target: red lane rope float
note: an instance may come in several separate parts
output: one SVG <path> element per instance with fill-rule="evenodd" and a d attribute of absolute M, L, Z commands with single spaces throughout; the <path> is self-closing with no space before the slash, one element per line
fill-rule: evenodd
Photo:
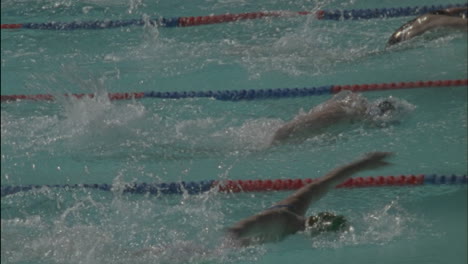
<path fill-rule="evenodd" d="M 268 17 L 281 17 L 302 15 L 306 15 L 313 14 L 313 12 L 303 11 L 296 12 L 290 11 L 267 11 L 263 12 L 257 12 L 234 14 L 213 15 L 209 16 L 187 17 L 180 17 L 178 26 L 184 27 L 202 25 L 223 23 L 232 22 L 243 20 L 247 20 L 258 19 Z"/>
<path fill-rule="evenodd" d="M 349 90 L 359 92 L 417 88 L 430 87 L 468 86 L 468 79 L 459 79 L 457 80 L 436 80 L 409 82 L 370 84 L 340 85 L 335 85 L 318 87 L 290 88 L 247 90 L 217 91 L 161 92 L 152 91 L 148 92 L 120 93 L 108 93 L 109 100 L 126 100 L 131 99 L 154 98 L 176 99 L 201 97 L 210 98 L 214 98 L 220 100 L 246 100 L 287 97 L 296 97 L 318 95 L 338 93 L 342 90 Z M 1 95 L 1 101 L 4 102 L 20 100 L 49 101 L 56 99 L 53 95 L 47 94 L 38 94 L 36 95 Z M 79 99 L 87 97 L 92 98 L 96 95 L 92 94 L 65 94 L 64 97 L 71 97 Z"/>
<path fill-rule="evenodd" d="M 19 29 L 23 27 L 23 24 L 1 24 L 1 29 Z"/>
<path fill-rule="evenodd" d="M 219 192 L 240 192 L 273 191 L 295 190 L 300 188 L 307 184 L 317 181 L 319 179 L 313 179 L 309 178 L 307 179 L 287 179 L 283 180 L 279 179 L 273 180 L 230 180 L 223 182 L 219 182 L 217 181 L 213 182 L 213 188 L 218 188 Z M 336 188 L 376 187 L 385 186 L 410 186 L 421 185 L 425 183 L 425 175 L 421 174 L 422 175 L 411 175 L 389 176 L 367 177 L 350 178 L 344 182 L 336 186 Z"/>
<path fill-rule="evenodd" d="M 444 80 L 426 81 L 406 82 L 402 82 L 394 83 L 396 82 L 388 83 L 372 84 L 338 85 L 332 86 L 332 93 L 337 93 L 343 90 L 349 90 L 357 92 L 374 91 L 383 90 L 406 89 L 414 88 L 437 87 L 462 86 L 468 85 L 468 79 L 461 79 L 457 80 Z"/>

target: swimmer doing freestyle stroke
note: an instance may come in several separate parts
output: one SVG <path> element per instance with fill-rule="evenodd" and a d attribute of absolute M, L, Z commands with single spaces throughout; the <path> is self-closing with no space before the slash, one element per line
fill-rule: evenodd
<path fill-rule="evenodd" d="M 305 214 L 312 203 L 316 202 L 341 183 L 356 173 L 366 170 L 372 170 L 391 165 L 386 159 L 393 154 L 389 152 L 371 152 L 354 161 L 336 168 L 319 178 L 305 185 L 284 199 L 276 203 L 272 207 L 244 219 L 234 224 L 225 230 L 226 234 L 216 248 L 208 249 L 199 244 L 188 241 L 182 241 L 178 243 L 154 246 L 133 252 L 131 257 L 159 257 L 167 254 L 177 256 L 179 261 L 191 259 L 196 255 L 202 259 L 223 254 L 223 249 L 236 248 L 272 242 L 278 242 L 290 235 L 301 232 L 314 236 L 324 232 L 336 232 L 349 230 L 350 226 L 346 218 L 342 215 L 338 215 L 328 212 L 322 212 L 306 218 Z"/>
<path fill-rule="evenodd" d="M 305 214 L 311 203 L 315 202 L 321 198 L 329 191 L 356 173 L 366 170 L 381 168 L 390 164 L 384 160 L 392 154 L 388 152 L 372 152 L 353 162 L 335 169 L 315 181 L 304 186 L 283 200 L 278 202 L 268 209 L 238 222 L 228 229 L 229 236 L 233 241 L 234 245 L 244 246 L 279 241 L 292 234 L 303 231 L 312 235 L 328 231 L 335 231 L 346 230 L 349 225 L 345 217 L 341 215 L 325 212 L 306 218 Z"/>
<path fill-rule="evenodd" d="M 440 28 L 446 28 L 468 31 L 468 22 L 467 18 L 468 14 L 468 7 L 460 7 L 437 10 L 420 16 L 408 22 L 402 26 L 396 31 L 394 32 L 386 44 L 389 46 L 411 39 L 428 31 Z"/>
<path fill-rule="evenodd" d="M 405 101 L 390 97 L 383 99 L 379 99 L 372 102 L 368 100 L 360 94 L 347 91 L 342 91 L 327 101 L 313 108 L 306 114 L 299 115 L 276 130 L 271 141 L 271 145 L 276 145 L 293 140 L 301 140 L 308 137 L 322 133 L 328 128 L 341 123 L 350 123 L 362 121 L 377 125 L 388 122 L 395 122 L 394 119 L 399 117 L 415 107 Z"/>

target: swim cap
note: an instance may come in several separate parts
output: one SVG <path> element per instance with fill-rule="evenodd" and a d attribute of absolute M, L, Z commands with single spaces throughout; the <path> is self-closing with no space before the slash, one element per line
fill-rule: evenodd
<path fill-rule="evenodd" d="M 384 100 L 379 103 L 378 104 L 377 106 L 380 111 L 379 115 L 382 115 L 389 111 L 395 110 L 396 109 L 394 103 L 393 103 L 389 100 Z"/>
<path fill-rule="evenodd" d="M 375 121 L 391 121 L 395 118 L 398 117 L 398 113 L 402 110 L 404 110 L 403 103 L 396 99 L 391 96 L 390 97 L 375 100 L 374 102 L 370 103 L 367 107 L 366 113 L 369 118 Z"/>
<path fill-rule="evenodd" d="M 322 212 L 317 215 L 309 217 L 306 221 L 306 230 L 312 233 L 330 231 L 336 232 L 345 229 L 348 225 L 346 218 L 342 215 L 336 215 L 332 213 L 328 212 Z"/>

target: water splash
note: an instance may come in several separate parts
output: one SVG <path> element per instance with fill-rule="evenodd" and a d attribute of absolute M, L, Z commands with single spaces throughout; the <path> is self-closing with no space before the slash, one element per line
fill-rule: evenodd
<path fill-rule="evenodd" d="M 357 216 L 352 216 L 350 211 L 348 216 L 351 226 L 347 231 L 340 233 L 325 233 L 313 238 L 312 248 L 338 248 L 353 245 L 384 245 L 388 243 L 402 238 L 409 239 L 416 237 L 420 227 L 424 225 L 422 221 L 418 220 L 417 216 L 407 211 L 399 204 L 398 199 L 390 202 L 383 207 Z"/>

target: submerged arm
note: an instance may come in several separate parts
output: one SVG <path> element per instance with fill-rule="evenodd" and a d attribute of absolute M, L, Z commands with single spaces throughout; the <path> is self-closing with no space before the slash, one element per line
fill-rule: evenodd
<path fill-rule="evenodd" d="M 272 142 L 276 144 L 286 140 L 290 137 L 297 133 L 306 132 L 315 132 L 330 126 L 338 122 L 346 116 L 345 111 L 340 107 L 338 103 L 334 103 L 329 105 L 328 105 L 323 109 L 317 111 L 313 111 L 303 116 L 301 116 L 287 123 L 278 129 L 275 133 Z"/>
<path fill-rule="evenodd" d="M 369 102 L 359 94 L 348 91 L 342 91 L 325 102 L 314 108 L 307 114 L 298 116 L 293 120 L 280 127 L 275 133 L 271 144 L 278 144 L 290 138 L 295 137 L 307 136 L 320 133 L 324 130 L 338 123 L 349 120 L 358 120 L 363 118 Z"/>
<path fill-rule="evenodd" d="M 231 237 L 244 246 L 252 244 L 277 241 L 281 240 L 288 235 L 295 233 L 304 228 L 304 218 L 299 216 L 288 210 L 284 209 L 271 209 L 249 217 L 238 222 L 227 230 Z"/>

